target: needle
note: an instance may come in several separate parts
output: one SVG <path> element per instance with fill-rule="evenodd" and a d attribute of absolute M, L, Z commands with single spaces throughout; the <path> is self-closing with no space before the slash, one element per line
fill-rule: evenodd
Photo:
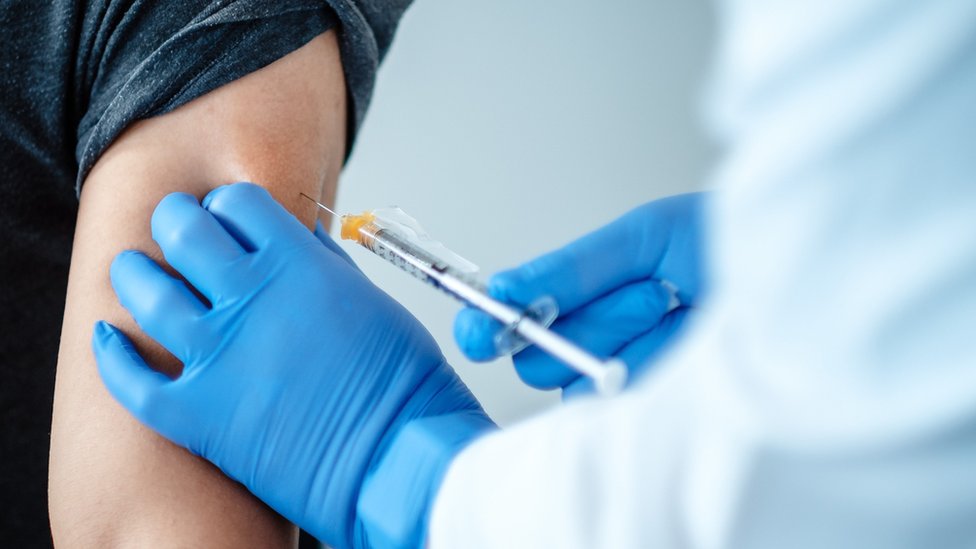
<path fill-rule="evenodd" d="M 313 202 L 319 207 L 323 209 L 331 214 L 336 217 L 343 217 L 342 215 L 338 214 L 326 206 L 317 201 L 311 197 L 300 191 L 300 195 Z"/>

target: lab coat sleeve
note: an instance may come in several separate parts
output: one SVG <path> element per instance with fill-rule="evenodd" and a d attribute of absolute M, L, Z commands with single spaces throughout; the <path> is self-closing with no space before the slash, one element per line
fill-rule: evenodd
<path fill-rule="evenodd" d="M 588 398 L 481 440 L 465 450 L 452 464 L 434 507 L 429 547 L 586 547 L 631 545 L 635 535 L 663 546 L 674 546 L 680 529 L 676 528 L 675 483 L 682 460 L 687 384 L 681 371 L 662 372 L 655 384 L 639 394 L 634 393 L 609 401 Z M 646 483 L 651 483 L 660 489 L 645 490 Z M 642 477 L 639 483 L 633 482 L 635 473 Z M 660 414 L 662 422 L 651 419 Z"/>
<path fill-rule="evenodd" d="M 824 416 L 828 428 L 803 431 L 804 425 L 763 410 L 761 386 L 748 379 L 747 372 L 713 360 L 721 342 L 706 334 L 687 345 L 641 385 L 617 399 L 579 401 L 475 442 L 454 459 L 434 504 L 428 540 L 429 548 L 597 547 L 817 549 L 964 548 L 976 545 L 976 475 L 972 471 L 976 453 L 976 405 L 958 409 L 951 417 L 936 403 L 931 414 L 915 409 L 922 419 L 906 425 L 894 414 L 890 425 L 879 427 L 871 403 L 865 404 L 864 417 L 849 416 L 845 423 L 858 427 L 871 426 L 864 436 L 853 435 L 842 426 L 832 429 L 831 406 L 848 406 L 824 393 L 812 409 L 802 400 L 793 408 L 776 401 L 785 415 Z M 912 408 L 918 393 L 893 406 Z M 788 425 L 795 425 L 798 432 L 780 432 Z M 716 336 L 726 330 L 702 329 Z M 851 384 L 851 379 L 836 378 L 836 383 Z"/>
<path fill-rule="evenodd" d="M 575 403 L 474 443 L 453 462 L 435 502 L 429 536 L 430 547 L 489 547 L 916 548 L 976 547 L 976 221 L 976 3 L 952 0 L 728 0 L 720 4 L 724 23 L 716 91 L 709 109 L 712 128 L 729 150 L 714 178 L 719 190 L 709 212 L 714 284 L 709 310 L 657 371 L 620 398 Z"/>

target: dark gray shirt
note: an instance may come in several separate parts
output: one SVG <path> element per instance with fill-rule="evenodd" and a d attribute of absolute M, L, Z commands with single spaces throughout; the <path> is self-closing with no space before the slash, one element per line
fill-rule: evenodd
<path fill-rule="evenodd" d="M 48 452 L 54 376 L 80 182 L 107 147 L 131 122 L 168 112 L 207 92 L 275 61 L 330 28 L 337 28 L 350 100 L 351 137 L 362 121 L 372 90 L 377 66 L 389 46 L 397 24 L 409 0 L 0 0 L 0 263 L 0 500 L 7 502 L 0 516 L 0 547 L 41 547 L 50 545 L 46 498 Z"/>

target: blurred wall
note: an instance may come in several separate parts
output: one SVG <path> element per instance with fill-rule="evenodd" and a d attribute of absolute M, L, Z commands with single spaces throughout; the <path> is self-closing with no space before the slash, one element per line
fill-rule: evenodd
<path fill-rule="evenodd" d="M 483 275 L 514 265 L 560 245 L 611 220 L 641 202 L 702 187 L 714 154 L 700 127 L 698 108 L 710 57 L 714 30 L 710 6 L 703 0 L 622 0 L 545 2 L 526 0 L 416 0 L 404 19 L 392 49 L 380 73 L 376 96 L 340 186 L 338 209 L 351 212 L 396 204 L 420 220 L 432 235 L 482 267 Z M 346 246 L 366 274 L 418 316 L 438 340 L 448 358 L 497 422 L 508 424 L 558 402 L 558 394 L 533 390 L 520 383 L 508 359 L 477 365 L 463 359 L 452 339 L 452 322 L 459 305 L 446 296 L 424 286 L 361 249 Z"/>

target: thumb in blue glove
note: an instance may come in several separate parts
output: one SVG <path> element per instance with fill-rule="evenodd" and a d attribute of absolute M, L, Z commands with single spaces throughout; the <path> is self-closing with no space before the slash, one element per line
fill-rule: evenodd
<path fill-rule="evenodd" d="M 556 300 L 560 314 L 551 329 L 600 357 L 618 357 L 626 363 L 633 381 L 673 341 L 703 296 L 702 237 L 702 211 L 705 193 L 695 193 L 666 198 L 640 206 L 613 222 L 561 248 L 514 269 L 497 273 L 488 282 L 489 293 L 499 300 L 525 307 L 545 295 Z M 563 388 L 565 395 L 593 391 L 592 383 L 539 349 L 530 346 L 513 356 L 517 372 L 527 384 L 541 389 Z M 496 358 L 495 337 L 502 326 L 480 311 L 468 308 L 461 311 L 455 320 L 455 337 L 462 351 L 473 360 L 482 361 Z"/>
<path fill-rule="evenodd" d="M 177 193 L 165 197 L 152 216 L 152 234 L 168 261 L 211 305 L 202 302 L 188 286 L 140 252 L 122 252 L 112 264 L 111 281 L 120 300 L 144 331 L 184 363 L 183 375 L 174 380 L 148 367 L 123 332 L 104 322 L 97 323 L 92 344 L 102 378 L 112 395 L 145 425 L 212 462 L 290 520 L 336 547 L 406 547 L 422 545 L 429 505 L 450 459 L 462 446 L 493 425 L 445 361 L 430 335 L 408 312 L 372 284 L 321 230 L 316 238 L 258 185 L 236 184 L 215 189 L 200 205 L 191 195 Z M 399 482 L 406 472 L 413 484 Z"/>

